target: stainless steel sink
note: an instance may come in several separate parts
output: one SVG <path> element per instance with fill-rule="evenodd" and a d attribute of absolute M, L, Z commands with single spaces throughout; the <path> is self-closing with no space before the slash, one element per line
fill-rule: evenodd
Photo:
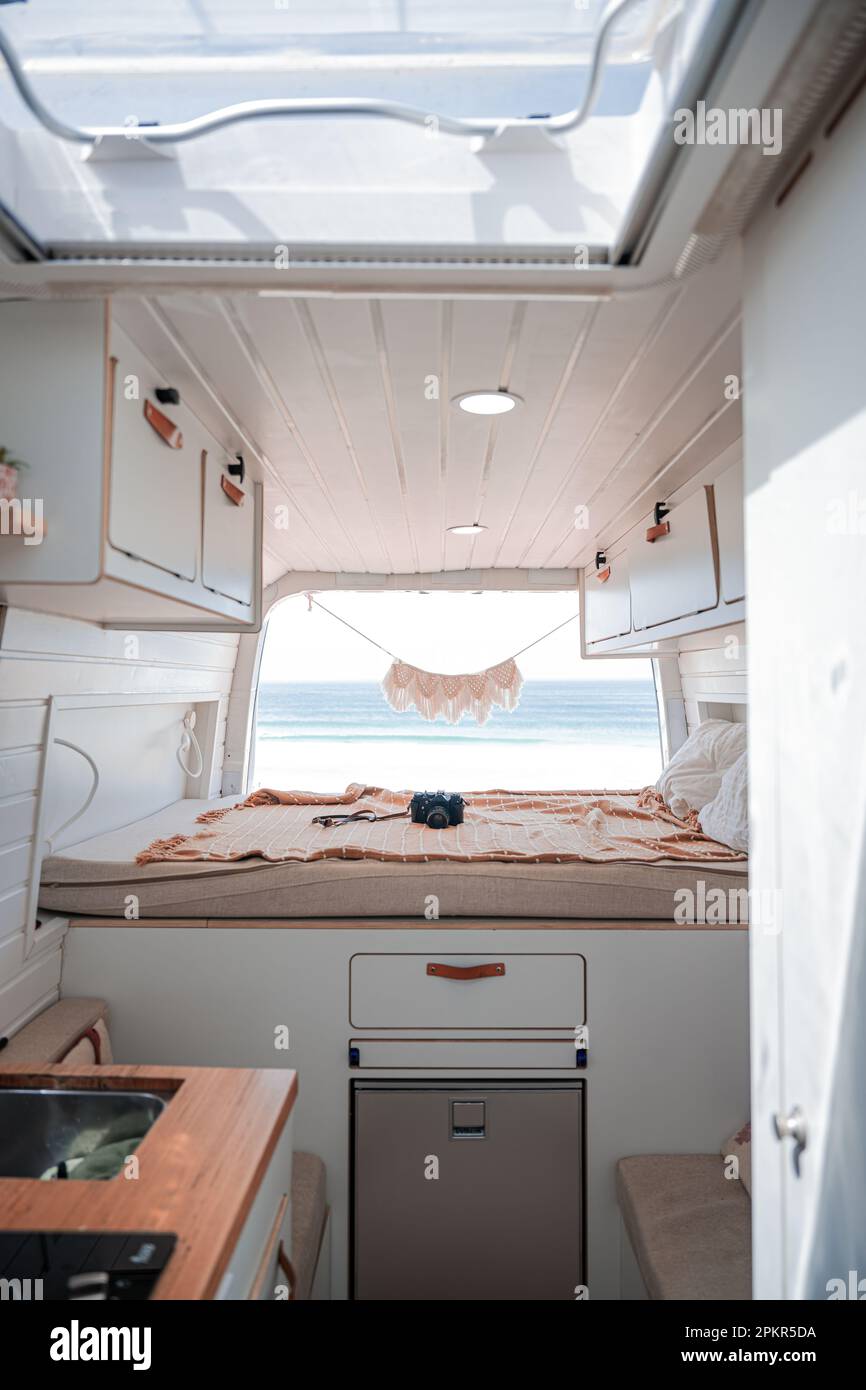
<path fill-rule="evenodd" d="M 39 1178 L 59 1164 L 70 1164 L 69 1178 L 75 1179 L 77 1165 L 72 1162 L 93 1155 L 107 1146 L 129 1141 L 130 1151 L 153 1124 L 166 1105 L 168 1097 L 152 1092 L 116 1090 L 0 1088 L 0 1178 Z"/>

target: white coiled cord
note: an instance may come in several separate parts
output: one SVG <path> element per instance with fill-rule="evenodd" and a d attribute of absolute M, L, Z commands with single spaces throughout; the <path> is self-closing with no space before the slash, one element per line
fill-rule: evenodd
<path fill-rule="evenodd" d="M 195 711 L 189 711 L 184 715 L 183 726 L 184 730 L 176 755 L 181 768 L 189 777 L 196 778 L 200 775 L 203 769 L 203 755 L 194 731 L 196 720 Z M 189 752 L 190 748 L 194 749 L 198 762 L 197 768 L 190 767 L 185 760 L 185 755 Z"/>

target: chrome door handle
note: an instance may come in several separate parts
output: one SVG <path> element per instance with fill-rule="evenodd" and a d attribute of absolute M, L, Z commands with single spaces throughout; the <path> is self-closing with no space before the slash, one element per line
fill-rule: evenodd
<path fill-rule="evenodd" d="M 773 1118 L 774 1131 L 777 1139 L 793 1138 L 799 1150 L 806 1148 L 807 1138 L 807 1130 L 806 1119 L 799 1105 L 794 1105 L 786 1116 L 778 1111 Z"/>

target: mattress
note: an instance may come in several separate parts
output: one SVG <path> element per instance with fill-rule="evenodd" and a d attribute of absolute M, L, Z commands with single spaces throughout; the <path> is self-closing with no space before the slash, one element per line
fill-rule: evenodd
<path fill-rule="evenodd" d="M 683 888 L 692 892 L 700 921 L 702 904 L 729 903 L 717 923 L 745 921 L 747 874 L 744 861 L 573 863 L 384 863 L 368 860 L 329 860 L 271 863 L 258 859 L 229 862 L 167 862 L 136 866 L 135 855 L 155 839 L 194 832 L 200 811 L 237 803 L 237 797 L 206 801 L 186 799 L 143 819 L 71 846 L 44 859 L 39 907 L 66 915 L 125 917 L 133 906 L 137 919 L 211 919 L 484 918 L 631 920 L 676 920 L 676 909 L 682 917 Z M 708 924 L 716 925 L 717 906 L 707 909 Z"/>

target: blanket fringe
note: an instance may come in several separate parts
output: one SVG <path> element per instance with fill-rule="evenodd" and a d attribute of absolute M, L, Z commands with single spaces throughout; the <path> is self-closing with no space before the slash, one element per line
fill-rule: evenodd
<path fill-rule="evenodd" d="M 236 805 L 222 807 L 216 808 L 203 812 L 196 817 L 196 823 L 206 824 L 221 820 L 227 814 L 231 811 L 240 808 Z"/>
<path fill-rule="evenodd" d="M 269 788 L 258 788 L 247 796 L 243 801 L 201 812 L 196 818 L 196 823 L 209 824 L 220 821 L 231 812 L 236 810 L 283 805 L 321 805 L 350 804 L 366 791 L 374 791 L 378 789 L 366 789 L 360 784 L 350 784 L 344 793 L 325 793 L 281 791 Z"/>
<path fill-rule="evenodd" d="M 636 804 L 641 808 L 653 810 L 676 823 L 697 833 L 702 834 L 698 812 L 691 809 L 685 817 L 679 817 L 671 809 L 659 791 L 653 786 L 647 786 L 640 793 Z"/>
<path fill-rule="evenodd" d="M 171 857 L 171 852 L 185 844 L 190 837 L 182 834 L 178 834 L 171 837 L 155 841 L 136 856 L 136 864 L 142 865 L 163 860 L 167 857 Z"/>

